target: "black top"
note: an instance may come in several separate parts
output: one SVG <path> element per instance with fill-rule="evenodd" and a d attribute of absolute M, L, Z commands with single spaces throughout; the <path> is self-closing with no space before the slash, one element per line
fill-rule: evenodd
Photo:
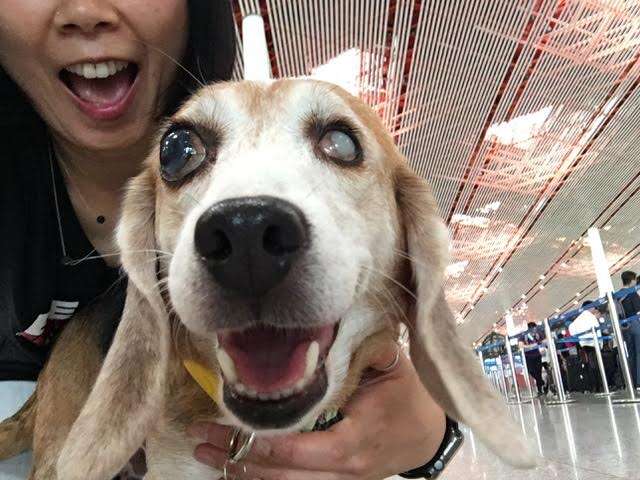
<path fill-rule="evenodd" d="M 628 295 L 622 300 L 622 305 L 624 310 L 625 318 L 628 318 L 634 316 L 640 312 L 640 297 L 637 292 L 633 292 Z"/>
<path fill-rule="evenodd" d="M 530 329 L 524 334 L 523 342 L 525 345 L 524 349 L 526 357 L 532 358 L 537 357 L 542 357 L 538 346 L 542 343 L 543 339 L 541 334 L 535 329 Z"/>
<path fill-rule="evenodd" d="M 2 174 L 0 178 L 0 233 L 2 240 L 0 251 L 0 380 L 35 380 L 47 357 L 55 332 L 62 328 L 75 311 L 103 292 L 118 279 L 119 270 L 108 266 L 102 259 L 89 260 L 74 266 L 64 264 L 52 185 L 52 181 L 56 182 L 61 223 L 67 254 L 73 259 L 81 258 L 94 249 L 82 229 L 73 209 L 56 161 L 50 162 L 45 132 L 34 138 L 34 132 L 3 134 L 5 144 Z"/>

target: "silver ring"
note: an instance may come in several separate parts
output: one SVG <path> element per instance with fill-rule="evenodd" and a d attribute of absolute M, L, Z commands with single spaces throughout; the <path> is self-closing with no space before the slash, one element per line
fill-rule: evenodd
<path fill-rule="evenodd" d="M 395 356 L 391 363 L 386 367 L 379 370 L 379 371 L 384 373 L 389 372 L 395 369 L 397 366 L 399 362 L 400 358 L 400 348 L 397 348 Z"/>
<path fill-rule="evenodd" d="M 230 440 L 229 445 L 228 459 L 232 463 L 236 463 L 244 459 L 251 449 L 255 440 L 256 432 L 246 433 L 238 429 L 234 429 L 233 434 Z"/>
<path fill-rule="evenodd" d="M 233 462 L 229 459 L 224 463 L 223 468 L 223 480 L 234 480 L 232 479 L 236 477 L 230 477 L 227 469 L 229 464 L 233 464 L 236 462 Z M 248 473 L 247 472 L 246 466 L 242 465 L 243 473 L 244 474 Z"/>

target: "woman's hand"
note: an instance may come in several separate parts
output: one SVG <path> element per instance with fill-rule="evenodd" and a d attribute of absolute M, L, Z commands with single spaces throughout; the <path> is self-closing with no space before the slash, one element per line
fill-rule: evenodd
<path fill-rule="evenodd" d="M 380 373 L 395 357 L 397 346 L 392 345 L 371 364 L 372 371 L 378 371 L 378 375 L 361 387 L 343 410 L 344 419 L 327 431 L 294 434 L 276 437 L 258 437 L 251 451 L 243 461 L 227 469 L 231 478 L 273 480 L 379 480 L 423 465 L 434 456 L 444 437 L 445 423 L 444 413 L 423 387 L 409 360 L 403 354 L 396 368 L 390 372 Z M 193 425 L 188 432 L 206 442 L 196 447 L 195 456 L 199 461 L 221 470 L 227 459 L 227 451 L 231 432 L 230 428 L 211 423 Z"/>

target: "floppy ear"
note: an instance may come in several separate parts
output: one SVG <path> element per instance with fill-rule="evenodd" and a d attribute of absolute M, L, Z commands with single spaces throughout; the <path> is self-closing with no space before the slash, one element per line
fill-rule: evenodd
<path fill-rule="evenodd" d="M 113 478 L 142 444 L 162 408 L 169 348 L 169 324 L 157 285 L 154 226 L 155 200 L 153 177 L 148 173 L 144 173 L 131 183 L 125 202 L 118 235 L 123 264 L 129 276 L 127 295 L 123 316 L 101 370 L 86 403 L 68 436 L 58 461 L 58 478 L 69 480 L 82 480 Z"/>
<path fill-rule="evenodd" d="M 410 326 L 410 349 L 412 361 L 424 385 L 448 415 L 472 428 L 497 455 L 517 466 L 526 467 L 535 465 L 535 459 L 520 432 L 509 417 L 504 404 L 491 389 L 480 373 L 470 348 L 462 344 L 457 332 L 454 317 L 447 304 L 442 288 L 444 272 L 448 259 L 448 243 L 446 226 L 438 216 L 436 204 L 428 184 L 406 167 L 401 166 L 396 173 L 396 194 L 406 235 L 408 254 L 411 259 L 416 298 L 415 310 L 410 318 L 415 318 L 415 324 Z"/>

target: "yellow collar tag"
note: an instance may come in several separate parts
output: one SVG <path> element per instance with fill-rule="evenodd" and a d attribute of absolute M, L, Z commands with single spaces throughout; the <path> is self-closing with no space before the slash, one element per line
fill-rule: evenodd
<path fill-rule="evenodd" d="M 209 395 L 214 402 L 216 402 L 216 393 L 218 390 L 220 383 L 220 379 L 218 375 L 210 369 L 205 367 L 201 364 L 192 360 L 183 360 L 183 364 L 185 368 L 202 389 Z"/>

